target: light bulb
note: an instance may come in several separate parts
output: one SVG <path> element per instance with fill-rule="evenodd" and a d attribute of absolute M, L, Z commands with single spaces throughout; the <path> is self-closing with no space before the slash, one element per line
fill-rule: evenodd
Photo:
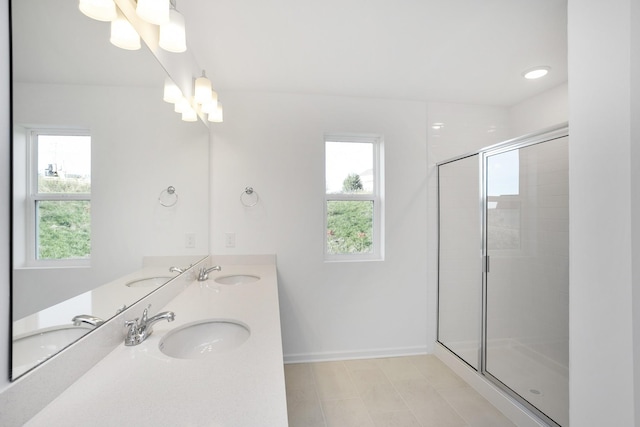
<path fill-rule="evenodd" d="M 195 91 L 194 97 L 195 101 L 199 104 L 204 104 L 210 102 L 212 98 L 212 87 L 211 82 L 205 75 L 203 70 L 203 75 L 195 80 Z"/>
<path fill-rule="evenodd" d="M 165 80 L 163 98 L 164 102 L 174 103 L 178 102 L 179 99 L 183 97 L 182 93 L 178 86 L 168 77 Z"/>
<path fill-rule="evenodd" d="M 180 53 L 186 51 L 186 44 L 185 23 L 183 15 L 174 9 L 170 9 L 170 18 L 168 22 L 160 25 L 159 36 L 159 46 L 164 50 L 175 53 Z"/>
<path fill-rule="evenodd" d="M 79 0 L 79 9 L 82 13 L 91 18 L 100 21 L 114 21 L 117 17 L 116 6 L 113 0 Z"/>
<path fill-rule="evenodd" d="M 196 112 L 193 108 L 189 108 L 189 109 L 183 112 L 182 113 L 182 120 L 185 121 L 189 122 L 193 122 L 197 121 L 197 116 Z"/>
<path fill-rule="evenodd" d="M 119 9 L 117 11 L 117 18 L 111 22 L 111 31 L 110 42 L 116 46 L 128 50 L 137 50 L 141 48 L 140 36 L 139 35 L 131 24 Z"/>
<path fill-rule="evenodd" d="M 208 121 L 218 123 L 223 122 L 223 111 L 222 106 L 218 101 L 218 104 L 215 110 L 211 113 L 209 113 L 208 117 Z"/>
<path fill-rule="evenodd" d="M 192 108 L 188 100 L 183 96 L 175 103 L 174 110 L 175 112 L 182 113 L 187 110 Z"/>
<path fill-rule="evenodd" d="M 217 98 L 210 101 L 201 105 L 201 110 L 203 113 L 210 114 L 214 112 L 217 108 L 218 105 Z"/>
<path fill-rule="evenodd" d="M 550 67 L 544 66 L 539 66 L 541 67 L 537 67 L 527 70 L 522 74 L 524 78 L 529 79 L 537 79 L 547 75 L 550 70 Z"/>

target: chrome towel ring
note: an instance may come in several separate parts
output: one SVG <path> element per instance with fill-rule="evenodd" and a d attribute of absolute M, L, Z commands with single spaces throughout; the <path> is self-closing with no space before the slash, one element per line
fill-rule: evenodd
<path fill-rule="evenodd" d="M 240 200 L 242 204 L 246 207 L 253 207 L 258 203 L 259 199 L 258 193 L 251 187 L 246 187 L 244 191 L 240 195 Z"/>
<path fill-rule="evenodd" d="M 178 195 L 175 190 L 176 187 L 170 186 L 168 188 L 163 190 L 160 194 L 158 198 L 160 204 L 164 207 L 171 207 L 177 204 L 178 200 Z"/>

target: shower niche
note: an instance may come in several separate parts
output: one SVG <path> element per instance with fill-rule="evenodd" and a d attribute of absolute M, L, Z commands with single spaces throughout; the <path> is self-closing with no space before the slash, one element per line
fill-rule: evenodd
<path fill-rule="evenodd" d="M 569 213 L 568 130 L 566 125 L 537 134 L 511 140 L 465 156 L 461 156 L 438 164 L 438 219 L 439 223 L 438 272 L 438 341 L 475 370 L 551 425 L 569 426 Z"/>

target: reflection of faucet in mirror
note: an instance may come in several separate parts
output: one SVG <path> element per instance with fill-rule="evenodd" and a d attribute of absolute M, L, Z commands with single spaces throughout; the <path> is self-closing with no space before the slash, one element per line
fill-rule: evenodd
<path fill-rule="evenodd" d="M 208 269 L 205 267 L 203 267 L 199 270 L 198 281 L 206 281 L 208 278 L 208 273 L 212 271 L 221 271 L 221 267 L 219 266 L 214 266 Z"/>
<path fill-rule="evenodd" d="M 198 238 L 194 253 L 169 237 L 179 230 L 187 230 L 195 236 L 208 236 L 208 218 L 202 214 L 208 207 L 209 182 L 201 177 L 208 175 L 209 132 L 206 123 L 187 128 L 155 93 L 168 76 L 152 52 L 144 46 L 133 55 L 124 55 L 104 40 L 104 24 L 87 18 L 78 11 L 77 2 L 53 2 L 46 0 L 11 0 L 12 104 L 12 161 L 24 167 L 11 169 L 13 186 L 12 203 L 13 252 L 12 261 L 12 318 L 18 325 L 12 328 L 22 334 L 51 326 L 53 317 L 38 314 L 46 310 L 56 310 L 55 322 L 68 323 L 76 314 L 89 314 L 109 322 L 119 304 L 129 306 L 158 287 L 127 288 L 119 279 L 140 272 L 136 277 L 176 276 L 178 271 L 167 275 L 168 264 L 183 269 L 209 252 L 207 240 Z M 73 226 L 69 231 L 91 235 L 91 252 L 88 258 L 70 260 L 38 259 L 28 260 L 42 242 L 27 224 L 38 219 L 38 210 L 46 205 L 32 202 L 28 180 L 53 182 L 62 180 L 61 165 L 69 166 L 70 160 L 57 159 L 58 167 L 51 160 L 39 168 L 35 156 L 27 156 L 27 151 L 36 146 L 36 140 L 29 137 L 31 131 L 86 131 L 91 137 L 91 152 L 126 153 L 127 162 L 119 162 L 117 173 L 113 173 L 113 156 L 91 156 L 90 172 L 94 179 L 102 184 L 92 189 L 90 202 L 84 200 L 82 214 L 90 213 L 90 230 Z M 201 196 L 180 198 L 180 216 L 154 208 L 144 222 L 130 212 L 147 212 L 146 197 L 128 197 L 134 194 L 144 194 L 150 188 L 167 188 L 164 171 L 168 166 L 182 171 L 179 185 Z M 109 126 L 109 116 L 114 111 L 127 116 L 136 114 L 136 121 Z M 51 56 L 57 46 L 64 46 L 69 59 Z M 184 148 L 175 139 L 188 141 L 191 155 L 182 157 Z M 152 144 L 144 136 L 150 128 L 158 132 Z M 74 200 L 62 205 L 77 206 L 81 203 Z M 42 283 L 47 283 L 47 292 L 40 292 Z M 64 155 L 75 157 L 76 149 Z M 57 262 L 65 263 L 66 268 L 58 268 Z M 76 328 L 89 332 L 95 328 Z M 47 201 L 46 207 L 59 203 Z M 77 304 L 68 300 L 79 297 Z M 86 102 L 77 104 L 78 96 Z M 139 116 L 140 108 L 147 113 Z"/>
<path fill-rule="evenodd" d="M 79 326 L 84 323 L 88 324 L 95 327 L 100 325 L 101 324 L 105 321 L 97 317 L 89 315 L 78 315 L 74 317 L 73 317 L 72 321 L 74 325 L 75 326 Z"/>
<path fill-rule="evenodd" d="M 144 311 L 141 319 L 137 318 L 133 320 L 126 321 L 125 325 L 129 328 L 124 343 L 127 346 L 133 346 L 141 343 L 153 333 L 152 325 L 161 320 L 166 320 L 170 322 L 174 320 L 175 316 L 174 312 L 168 311 L 159 313 L 148 319 L 148 310 L 151 306 L 150 304 Z"/>
<path fill-rule="evenodd" d="M 173 272 L 182 273 L 187 270 L 186 269 L 185 267 L 184 269 L 173 266 L 169 268 L 169 272 Z"/>

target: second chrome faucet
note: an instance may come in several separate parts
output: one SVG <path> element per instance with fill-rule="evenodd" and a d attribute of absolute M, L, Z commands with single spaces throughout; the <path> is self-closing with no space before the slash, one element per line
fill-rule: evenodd
<path fill-rule="evenodd" d="M 125 325 L 128 329 L 124 344 L 127 346 L 133 346 L 141 343 L 152 334 L 153 330 L 152 328 L 153 324 L 161 320 L 166 320 L 170 322 L 175 319 L 175 314 L 171 311 L 162 312 L 148 318 L 148 310 L 150 306 L 144 310 L 141 318 L 137 318 L 133 320 L 126 321 Z"/>
<path fill-rule="evenodd" d="M 206 267 L 203 267 L 199 270 L 198 281 L 206 281 L 208 278 L 208 274 L 212 271 L 221 271 L 221 267 L 217 265 L 207 269 Z"/>

